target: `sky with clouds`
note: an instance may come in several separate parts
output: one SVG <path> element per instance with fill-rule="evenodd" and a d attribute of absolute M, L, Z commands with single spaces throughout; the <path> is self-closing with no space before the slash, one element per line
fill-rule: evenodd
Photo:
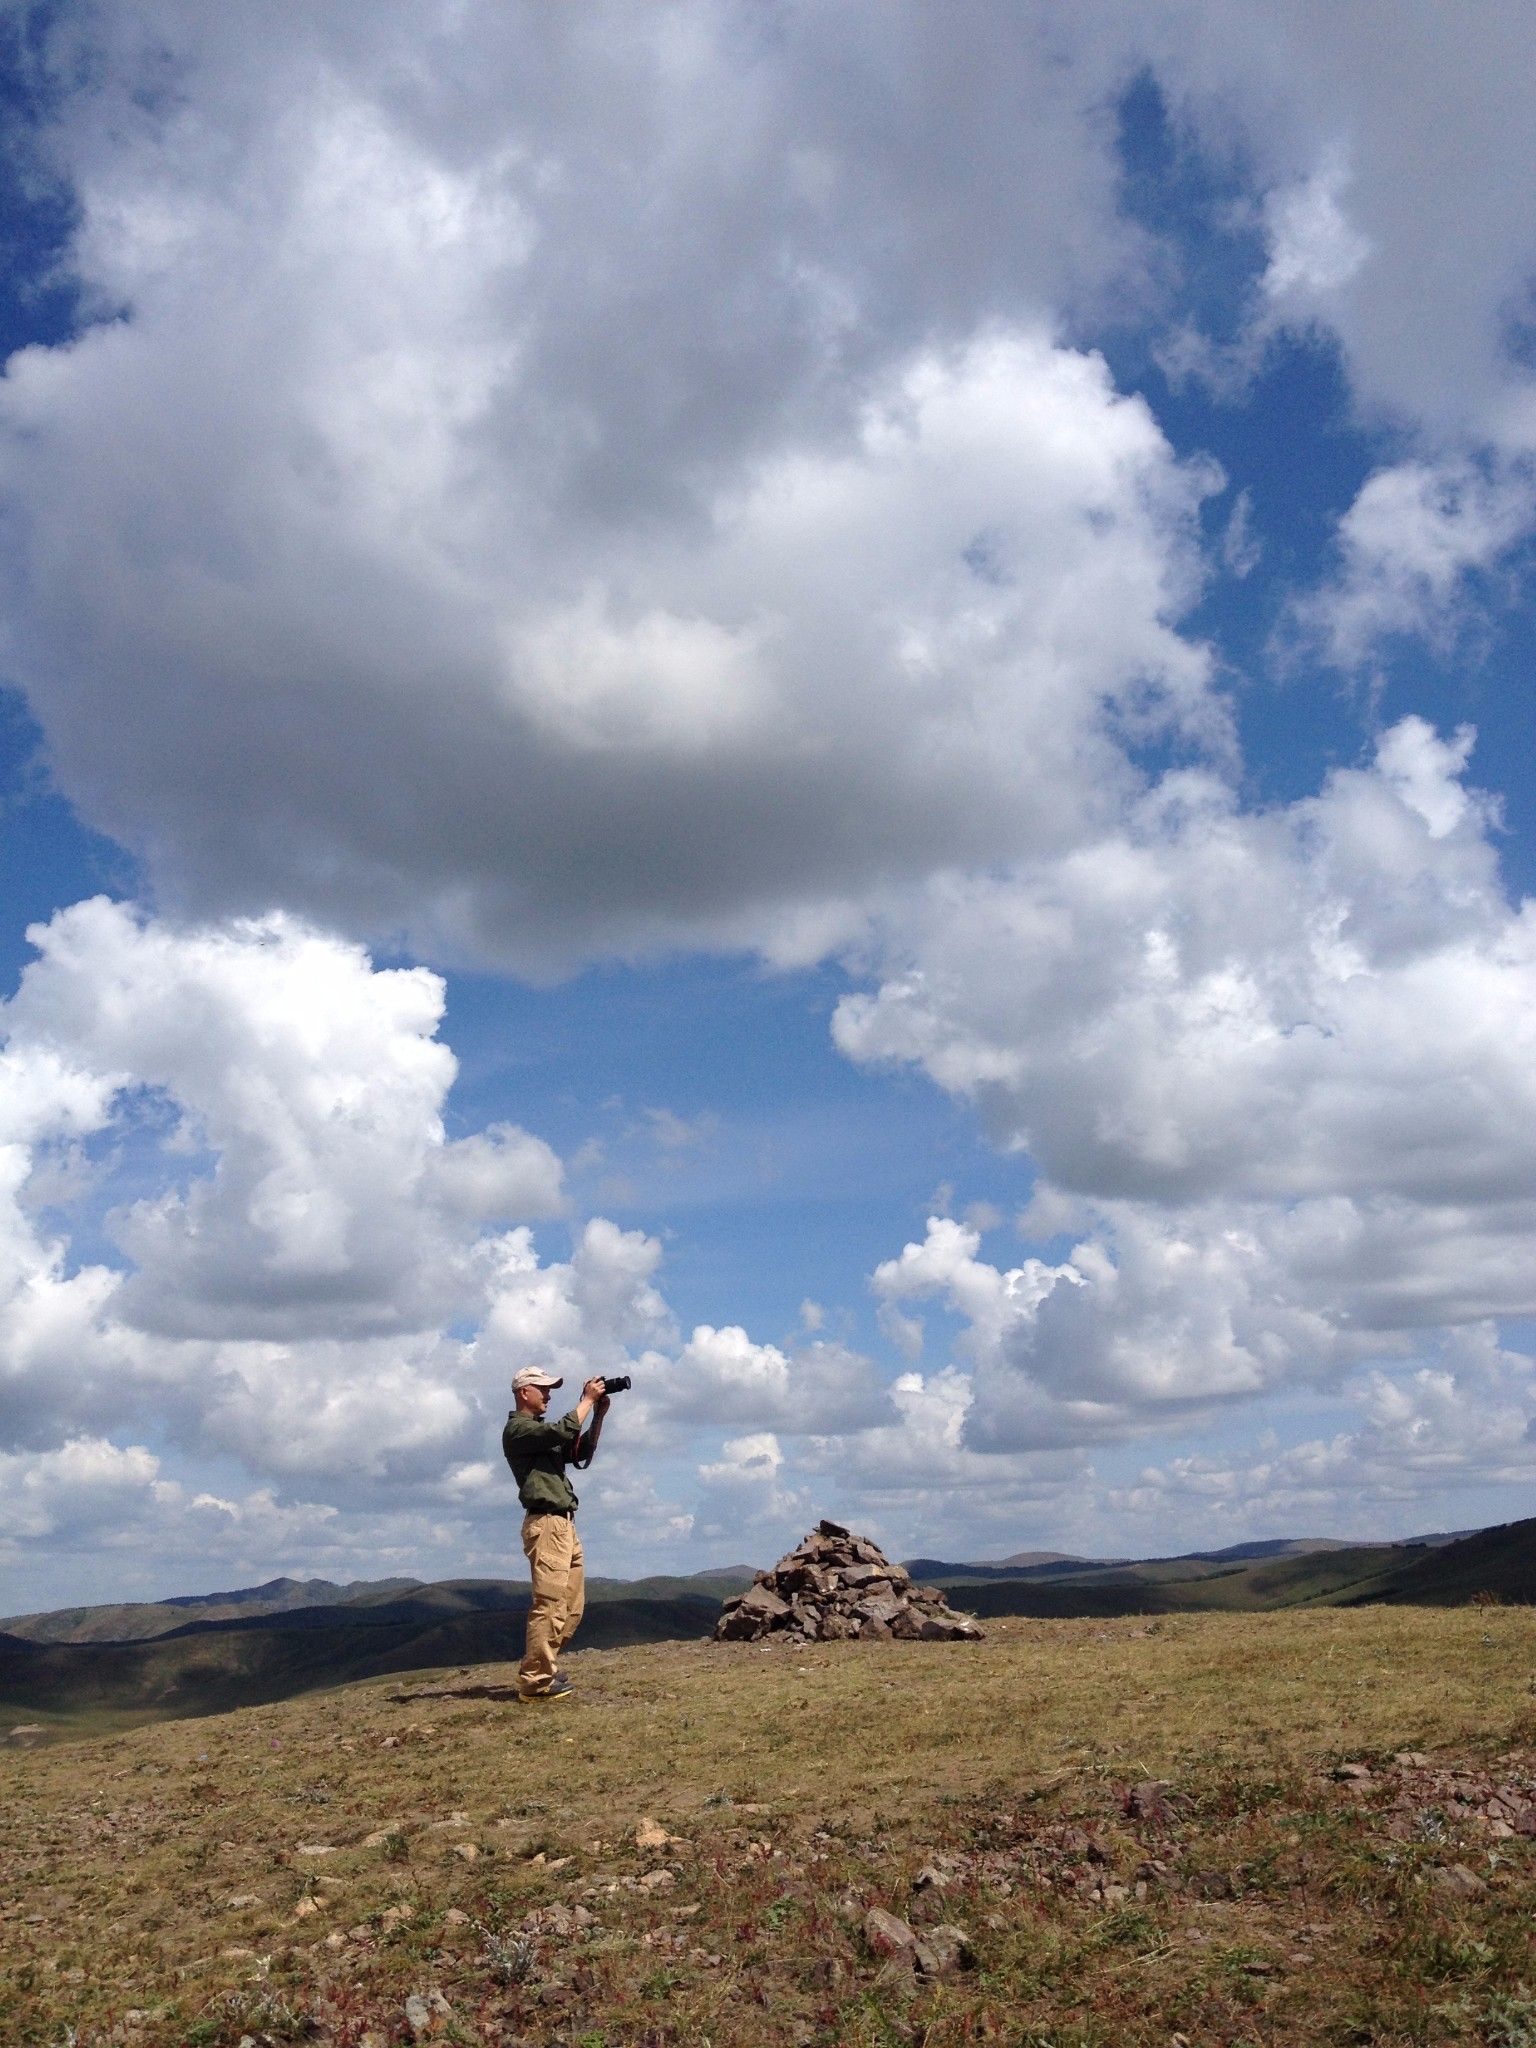
<path fill-rule="evenodd" d="M 497 1441 L 516 1367 L 630 1372 L 582 1510 L 593 1568 L 619 1575 L 771 1558 L 822 1513 L 854 1521 L 899 1554 L 1153 1553 L 1283 1534 L 1400 1535 L 1520 1517 L 1536 1499 L 1536 813 L 1529 679 L 1536 650 L 1536 22 L 1524 0 L 1486 0 L 1475 36 L 1437 0 L 1140 0 L 1123 7 L 598 0 L 596 5 L 8 0 L 0 45 L 0 1609 L 209 1589 L 271 1576 L 500 1575 L 516 1568 L 516 1509 Z"/>

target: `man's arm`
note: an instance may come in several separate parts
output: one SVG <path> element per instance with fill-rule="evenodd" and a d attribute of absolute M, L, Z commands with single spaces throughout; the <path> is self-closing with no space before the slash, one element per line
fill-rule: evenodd
<path fill-rule="evenodd" d="M 504 1444 L 514 1444 L 525 1454 L 538 1454 L 553 1451 L 567 1454 L 574 1445 L 581 1429 L 575 1410 L 556 1420 L 545 1420 L 516 1410 L 508 1419 L 504 1432 Z"/>

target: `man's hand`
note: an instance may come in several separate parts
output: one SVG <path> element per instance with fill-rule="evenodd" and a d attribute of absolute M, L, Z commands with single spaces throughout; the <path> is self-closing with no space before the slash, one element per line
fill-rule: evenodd
<path fill-rule="evenodd" d="M 579 1424 L 583 1427 L 595 1408 L 599 1415 L 605 1413 L 609 1405 L 609 1398 L 604 1390 L 605 1384 L 602 1376 L 594 1376 L 585 1382 L 576 1409 Z"/>

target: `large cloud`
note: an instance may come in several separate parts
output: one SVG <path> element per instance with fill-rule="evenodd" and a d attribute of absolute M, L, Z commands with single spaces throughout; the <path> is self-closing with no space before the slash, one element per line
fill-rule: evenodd
<path fill-rule="evenodd" d="M 788 43 L 764 40 L 746 12 L 601 10 L 611 41 L 587 18 L 443 13 L 433 66 L 401 63 L 423 31 L 418 11 L 290 10 L 291 35 L 174 6 L 88 20 L 104 45 L 54 138 L 83 208 L 75 258 L 98 303 L 123 312 L 66 347 L 13 358 L 0 398 L 16 626 L 12 653 L 68 790 L 199 908 L 260 910 L 274 899 L 364 929 L 517 962 L 690 939 L 817 950 L 882 878 L 1072 834 L 1124 776 L 1108 727 L 1215 729 L 1203 657 L 1169 630 L 1194 589 L 1190 524 L 1210 470 L 1179 467 L 1143 405 L 1117 396 L 1099 360 L 1052 345 L 1048 310 L 1094 248 L 1113 266 L 1137 240 L 1113 224 L 1113 170 L 1088 111 L 1105 81 L 1083 60 L 1065 97 L 1041 32 L 980 36 L 949 83 L 956 104 L 998 93 L 987 59 L 1021 40 L 1005 124 L 941 151 L 949 193 L 997 234 L 957 245 L 938 192 L 906 210 L 900 256 L 859 215 L 895 216 L 882 165 L 912 146 L 887 127 L 936 32 L 913 16 L 881 109 L 833 113 L 820 66 L 860 55 L 847 21 L 785 17 Z M 938 144 L 945 132 L 930 70 L 922 119 Z M 1050 163 L 1053 206 L 1026 199 Z M 147 98 L 144 65 L 177 85 Z"/>
<path fill-rule="evenodd" d="M 977 1258 L 979 1235 L 944 1219 L 875 1277 L 890 1304 L 938 1297 L 965 1318 L 979 1382 L 970 1429 L 981 1442 L 1043 1442 L 1115 1431 L 1147 1417 L 1307 1382 L 1330 1384 L 1366 1358 L 1403 1352 L 1413 1333 L 1536 1308 L 1536 1098 L 1536 923 L 1503 893 L 1488 832 L 1497 814 L 1461 777 L 1473 735 L 1446 742 L 1413 718 L 1383 734 L 1373 767 L 1337 773 L 1317 798 L 1262 814 L 1241 814 L 1204 779 L 1172 778 L 1127 833 L 1054 863 L 943 887 L 893 923 L 879 990 L 845 998 L 836 1017 L 840 1044 L 856 1059 L 917 1061 L 942 1085 L 976 1101 L 1001 1143 L 1029 1151 L 1042 1176 L 1024 1221 L 1032 1234 L 1072 1246 L 1063 1264 L 1034 1260 L 1006 1275 Z"/>
<path fill-rule="evenodd" d="M 211 1532 L 207 1564 L 302 1544 L 319 1570 L 346 1556 L 364 1570 L 368 1540 L 394 1558 L 454 1542 L 461 1557 L 505 1527 L 512 1493 L 495 1448 L 511 1373 L 530 1362 L 563 1374 L 572 1397 L 589 1373 L 634 1370 L 640 1379 L 614 1424 L 630 1446 L 627 1466 L 604 1459 L 594 1500 L 644 1524 L 652 1542 L 677 1542 L 692 1524 L 664 1486 L 697 1487 L 690 1460 L 729 1471 L 736 1442 L 877 1425 L 890 1410 L 868 1359 L 818 1337 L 792 1355 L 737 1328 L 682 1330 L 656 1283 L 661 1242 L 596 1216 L 574 1226 L 569 1257 L 549 1258 L 528 1219 L 560 1218 L 565 1204 L 561 1163 L 541 1140 L 504 1121 L 450 1140 L 443 1115 L 457 1063 L 437 1034 L 443 986 L 426 970 L 377 969 L 361 948 L 283 915 L 229 926 L 177 926 L 97 898 L 32 929 L 37 955 L 0 1015 L 0 1449 L 11 1498 L 0 1539 L 73 1545 L 113 1522 L 127 1551 L 160 1543 L 168 1557 L 196 1555 L 200 1530 Z M 255 1493 L 225 1498 L 232 1468 L 258 1481 Z M 652 1475 L 637 1494 L 634 1459 Z"/>
<path fill-rule="evenodd" d="M 1117 833 L 1060 860 L 1023 866 L 1004 876 L 944 881 L 890 920 L 877 993 L 845 998 L 836 1017 L 839 1043 L 854 1058 L 917 1060 L 944 1086 L 975 1098 L 1000 1141 L 1028 1150 L 1056 1185 L 1087 1194 L 1189 1202 L 1217 1193 L 1298 1199 L 1340 1192 L 1422 1203 L 1514 1199 L 1532 1185 L 1533 916 L 1506 898 L 1489 832 L 1497 809 L 1460 779 L 1473 734 L 1444 742 L 1420 719 L 1407 719 L 1381 737 L 1372 767 L 1336 772 L 1319 796 L 1265 812 L 1240 812 L 1225 787 L 1203 776 L 1170 775 Z"/>
<path fill-rule="evenodd" d="M 72 258 L 100 325 L 12 361 L 0 396 L 14 672 L 27 688 L 68 791 L 201 910 L 263 910 L 274 900 L 368 931 L 522 964 L 688 941 L 811 954 L 845 937 L 871 890 L 946 863 L 984 863 L 1089 831 L 1127 777 L 1117 746 L 1127 717 L 1214 736 L 1203 657 L 1170 631 L 1193 591 L 1190 524 L 1207 472 L 1177 465 L 1146 411 L 1059 339 L 1114 311 L 1175 318 L 1161 286 L 1179 267 L 1124 215 L 1116 95 L 1148 70 L 1195 145 L 1234 164 L 1256 231 L 1251 326 L 1320 328 L 1337 339 L 1364 407 L 1423 433 L 1431 467 L 1388 470 L 1352 513 L 1332 636 L 1347 650 L 1378 624 L 1415 624 L 1528 515 L 1523 488 L 1486 503 L 1465 481 L 1463 443 L 1529 449 L 1536 414 L 1511 329 L 1533 270 L 1532 111 L 1509 83 L 1529 74 L 1530 10 L 1494 5 L 1470 37 L 1439 8 L 1167 5 L 943 22 L 917 4 L 871 19 L 854 8 L 280 6 L 252 13 L 145 0 L 48 18 L 56 117 L 45 143 L 81 209 Z"/>

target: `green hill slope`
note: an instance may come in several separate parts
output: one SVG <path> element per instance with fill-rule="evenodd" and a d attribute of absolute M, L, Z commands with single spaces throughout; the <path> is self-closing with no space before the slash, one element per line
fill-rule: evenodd
<path fill-rule="evenodd" d="M 126 1602 L 67 1608 L 0 1619 L 0 1631 L 37 1642 L 125 1642 L 160 1636 L 193 1620 L 230 1620 L 253 1614 L 285 1613 L 317 1606 L 331 1606 L 367 1597 L 389 1598 L 422 1582 L 403 1577 L 338 1584 L 322 1579 L 299 1580 L 283 1577 L 249 1588 L 198 1595 L 176 1596 L 153 1602 Z"/>
<path fill-rule="evenodd" d="M 40 1644 L 0 1634 L 0 1711 L 18 1720 L 37 1713 L 66 1717 L 185 1717 L 280 1700 L 311 1690 L 378 1675 L 516 1658 L 527 1589 L 495 1599 L 488 1588 L 484 1601 L 443 1607 L 406 1598 L 362 1618 L 344 1607 L 224 1622 L 200 1622 L 147 1642 L 112 1644 Z M 712 1628 L 720 1603 L 712 1597 L 608 1599 L 594 1602 L 581 1628 L 583 1646 L 610 1647 L 702 1636 Z"/>
<path fill-rule="evenodd" d="M 1377 1587 L 1363 1588 L 1349 1604 L 1459 1605 L 1485 1594 L 1509 1604 L 1536 1605 L 1536 1518 L 1487 1529 L 1440 1547 L 1425 1550 Z"/>
<path fill-rule="evenodd" d="M 527 1586 L 502 1580 L 455 1580 L 432 1585 L 396 1581 L 370 1585 L 328 1605 L 296 1604 L 272 1612 L 259 1596 L 292 1598 L 301 1581 L 252 1590 L 242 1612 L 210 1618 L 201 1602 L 169 1610 L 186 1618 L 147 1640 L 47 1641 L 0 1633 L 0 1711 L 19 1721 L 40 1714 L 73 1722 L 195 1715 L 269 1702 L 355 1679 L 516 1657 Z M 977 1576 L 966 1566 L 942 1580 L 956 1604 L 985 1618 L 1009 1615 L 1058 1620 L 1377 1605 L 1455 1606 L 1486 1594 L 1508 1604 L 1536 1605 L 1536 1519 L 1449 1541 L 1312 1549 L 1259 1546 L 1264 1554 L 1191 1557 L 1089 1567 L 1013 1567 Z M 750 1569 L 737 1566 L 691 1578 L 591 1581 L 582 1645 L 611 1646 L 701 1637 L 712 1629 L 722 1597 L 750 1582 Z"/>
<path fill-rule="evenodd" d="M 1311 1550 L 1246 1564 L 1210 1565 L 1201 1576 L 1161 1576 L 1150 1566 L 1108 1567 L 1091 1574 L 1039 1576 L 1032 1573 L 982 1580 L 956 1575 L 942 1580 L 956 1604 L 983 1616 L 1017 1615 L 1044 1618 L 1169 1614 L 1208 1611 L 1249 1612 L 1313 1606 L 1381 1604 L 1459 1605 L 1486 1593 L 1510 1604 L 1536 1604 L 1536 1520 L 1526 1520 L 1443 1543 L 1430 1541 Z"/>
<path fill-rule="evenodd" d="M 40 1643 L 124 1643 L 162 1637 L 199 1624 L 242 1623 L 335 1608 L 388 1609 L 399 1619 L 420 1619 L 519 1604 L 519 1584 L 500 1580 L 469 1580 L 426 1583 L 407 1576 L 339 1585 L 322 1579 L 279 1578 L 253 1588 L 138 1603 L 115 1603 L 63 1609 L 0 1619 L 0 1633 Z M 634 1581 L 596 1577 L 587 1580 L 588 1601 L 709 1597 L 720 1600 L 752 1583 L 750 1566 L 726 1566 L 690 1575 L 657 1575 Z M 474 1588 L 497 1588 L 496 1598 L 477 1598 Z"/>

